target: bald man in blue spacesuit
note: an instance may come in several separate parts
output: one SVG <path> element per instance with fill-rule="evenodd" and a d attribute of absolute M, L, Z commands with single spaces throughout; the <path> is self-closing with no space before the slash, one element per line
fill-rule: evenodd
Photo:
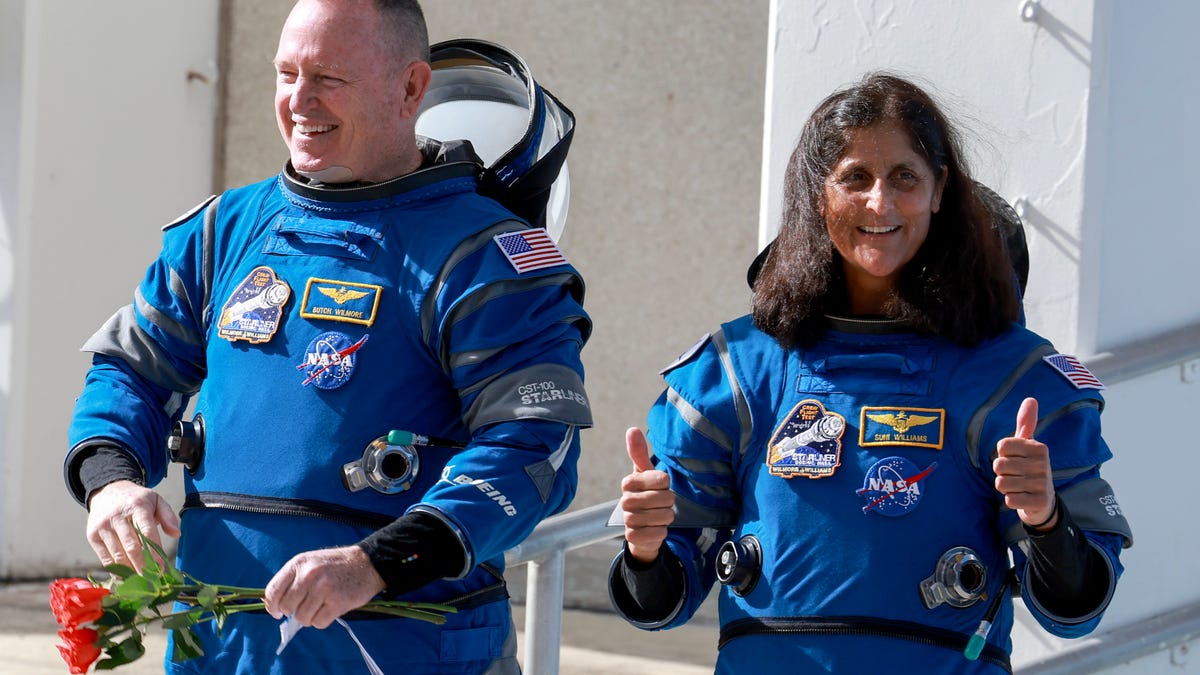
<path fill-rule="evenodd" d="M 207 583 L 266 588 L 266 612 L 231 615 L 218 633 L 212 622 L 197 625 L 204 656 L 166 665 L 170 673 L 284 673 L 349 672 L 363 667 L 356 639 L 386 673 L 519 673 L 503 571 L 503 553 L 526 537 L 542 518 L 566 508 L 574 495 L 580 430 L 592 424 L 579 353 L 590 332 L 581 277 L 547 234 L 476 191 L 480 164 L 468 145 L 416 137 L 414 120 L 431 78 L 428 40 L 420 7 L 412 0 L 299 0 L 286 21 L 275 58 L 277 120 L 291 159 L 279 176 L 214 197 L 164 229 L 162 251 L 137 289 L 133 304 L 119 311 L 83 347 L 95 355 L 72 421 L 65 477 L 74 497 L 89 508 L 88 539 L 102 562 L 142 566 L 137 528 L 156 541 L 160 531 L 179 537 L 178 567 Z M 378 596 L 450 604 L 459 610 L 442 626 L 406 619 L 354 620 L 353 635 L 339 629 L 303 631 L 278 655 L 281 618 L 320 629 Z M 168 471 L 167 435 L 176 428 L 173 449 L 188 466 L 181 517 L 152 489 Z M 182 419 L 194 395 L 195 418 Z"/>

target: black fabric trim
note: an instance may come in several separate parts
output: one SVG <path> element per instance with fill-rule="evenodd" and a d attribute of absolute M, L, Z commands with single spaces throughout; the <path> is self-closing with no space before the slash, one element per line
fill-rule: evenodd
<path fill-rule="evenodd" d="M 144 473 L 138 461 L 128 452 L 117 447 L 109 445 L 93 445 L 82 450 L 72 458 L 72 472 L 77 478 L 84 499 L 90 506 L 90 498 L 93 492 L 114 482 L 127 480 L 144 486 Z"/>
<path fill-rule="evenodd" d="M 81 506 L 87 507 L 92 492 L 112 482 L 125 479 L 144 486 L 146 482 L 146 474 L 144 468 L 131 452 L 124 449 L 114 441 L 104 438 L 95 438 L 82 442 L 69 452 L 63 466 L 64 480 L 71 495 Z"/>
<path fill-rule="evenodd" d="M 1029 562 L 1029 591 L 1043 608 L 1058 617 L 1069 619 L 1089 618 L 1105 607 L 1112 582 L 1108 566 L 1103 554 L 1091 544 L 1074 520 L 1062 499 L 1057 499 L 1055 508 L 1060 518 L 1053 529 L 1038 532 L 1025 524 L 1030 543 Z"/>
<path fill-rule="evenodd" d="M 670 549 L 664 545 L 654 562 L 644 563 L 631 556 L 627 548 L 623 548 L 618 565 L 621 576 L 630 598 L 640 611 L 637 619 L 650 622 L 661 620 L 672 615 L 679 606 L 680 599 L 684 594 L 685 581 L 682 565 Z"/>
<path fill-rule="evenodd" d="M 466 554 L 456 534 L 441 520 L 425 512 L 415 511 L 402 516 L 358 542 L 385 583 L 385 597 L 392 598 L 411 592 L 435 580 L 446 577 L 445 570 L 459 570 L 464 567 Z"/>
<path fill-rule="evenodd" d="M 768 617 L 739 619 L 721 627 L 718 650 L 736 638 L 753 635 L 824 634 L 869 635 L 908 640 L 932 646 L 942 647 L 962 653 L 969 641 L 969 636 L 952 631 L 916 623 L 859 616 L 824 617 L 816 616 L 798 616 L 794 617 Z M 1011 662 L 1008 653 L 990 642 L 985 644 L 979 659 L 1003 668 L 1007 672 L 1012 673 Z"/>
<path fill-rule="evenodd" d="M 366 201 L 400 195 L 439 182 L 455 178 L 472 178 L 477 180 L 483 166 L 469 145 L 454 141 L 443 144 L 426 139 L 421 148 L 425 165 L 410 173 L 381 183 L 353 184 L 348 186 L 307 184 L 294 171 L 289 161 L 283 172 L 281 184 L 290 192 L 307 199 L 338 203 Z"/>

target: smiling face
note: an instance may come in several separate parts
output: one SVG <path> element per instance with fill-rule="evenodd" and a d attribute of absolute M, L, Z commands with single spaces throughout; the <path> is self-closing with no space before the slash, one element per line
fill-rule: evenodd
<path fill-rule="evenodd" d="M 842 260 L 851 312 L 855 314 L 878 314 L 906 264 L 914 257 L 928 235 L 931 216 L 938 210 L 945 181 L 945 169 L 934 172 L 922 155 L 914 150 L 904 129 L 896 122 L 887 121 L 850 130 L 846 150 L 825 180 L 821 208 L 830 237 Z"/>
<path fill-rule="evenodd" d="M 275 61 L 277 84 L 275 100 L 278 126 L 289 151 L 293 167 L 300 173 L 327 182 L 365 181 L 377 182 L 397 177 L 419 166 L 420 156 L 415 145 L 413 128 L 416 111 L 429 80 L 429 66 L 422 61 L 402 57 L 381 34 L 386 25 L 369 1 L 326 2 L 321 0 L 300 0 L 291 12 L 282 32 Z"/>

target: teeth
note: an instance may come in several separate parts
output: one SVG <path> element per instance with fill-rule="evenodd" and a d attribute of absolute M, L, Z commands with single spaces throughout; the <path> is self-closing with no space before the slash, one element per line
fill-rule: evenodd
<path fill-rule="evenodd" d="M 297 132 L 305 134 L 320 133 L 329 131 L 337 127 L 334 125 L 311 125 L 295 124 L 294 128 Z"/>
<path fill-rule="evenodd" d="M 885 227 L 861 227 L 860 230 L 869 234 L 883 234 L 895 231 L 900 228 L 897 226 Z"/>

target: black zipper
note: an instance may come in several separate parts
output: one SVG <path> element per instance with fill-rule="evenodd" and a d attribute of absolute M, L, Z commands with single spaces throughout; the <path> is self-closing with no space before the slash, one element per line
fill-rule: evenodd
<path fill-rule="evenodd" d="M 398 516 L 382 514 L 354 509 L 331 503 L 314 500 L 255 496 L 223 492 L 200 492 L 187 494 L 181 512 L 194 508 L 218 508 L 270 515 L 286 515 L 319 518 L 350 525 L 378 529 L 393 522 Z"/>
<path fill-rule="evenodd" d="M 962 653 L 969 641 L 969 637 L 949 630 L 908 622 L 857 616 L 829 617 L 755 617 L 739 619 L 721 627 L 718 650 L 736 638 L 752 635 L 840 634 L 847 635 L 865 635 L 903 639 L 927 645 L 946 648 Z M 984 647 L 979 659 L 1000 667 L 1008 673 L 1012 671 L 1009 655 L 1002 649 L 988 642 Z"/>

